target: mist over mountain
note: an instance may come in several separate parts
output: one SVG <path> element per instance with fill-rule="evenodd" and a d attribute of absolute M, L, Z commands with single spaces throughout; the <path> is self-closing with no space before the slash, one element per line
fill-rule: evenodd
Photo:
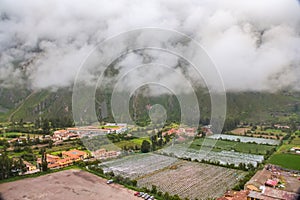
<path fill-rule="evenodd" d="M 100 0 L 72 1 L 47 0 L 38 2 L 33 0 L 26 1 L 2 0 L 0 4 L 0 83 L 2 88 L 11 88 L 22 86 L 31 90 L 67 87 L 72 86 L 77 72 L 83 61 L 98 43 L 113 35 L 139 28 L 148 27 L 155 27 L 174 30 L 184 33 L 200 43 L 216 65 L 222 77 L 227 91 L 276 91 L 284 89 L 293 90 L 300 90 L 300 70 L 300 9 L 299 2 L 295 0 L 240 1 L 236 0 L 190 1 L 168 0 L 160 1 L 156 0 L 149 2 L 115 0 L 111 1 Z M 142 53 L 133 53 L 116 64 L 116 68 L 121 71 L 145 62 L 146 55 Z M 151 62 L 158 62 L 167 59 L 157 53 L 151 55 Z M 178 67 L 179 60 L 175 58 L 167 60 L 168 65 L 174 68 Z M 150 70 L 145 73 L 155 76 L 165 76 L 165 71 L 154 72 Z M 87 79 L 91 79 L 95 76 L 92 71 L 85 75 Z M 170 74 L 166 79 L 172 83 L 177 84 Z M 179 40 L 173 48 L 183 48 Z M 136 72 L 135 77 L 144 76 L 145 72 Z M 135 39 L 135 43 L 144 42 L 147 38 L 141 39 Z"/>

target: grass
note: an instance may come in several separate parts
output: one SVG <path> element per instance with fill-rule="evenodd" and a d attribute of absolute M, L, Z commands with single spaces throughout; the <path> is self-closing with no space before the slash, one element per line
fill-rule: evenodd
<path fill-rule="evenodd" d="M 291 136 L 295 137 L 294 139 L 290 141 L 288 140 L 284 141 L 283 145 L 279 147 L 277 151 L 272 155 L 268 161 L 269 163 L 278 165 L 285 168 L 297 170 L 300 170 L 300 155 L 290 152 L 291 147 L 300 146 L 300 138 L 298 137 L 299 133 L 297 132 L 296 132 Z"/>
<path fill-rule="evenodd" d="M 300 155 L 293 154 L 281 153 L 277 153 L 273 155 L 272 155 L 269 160 L 269 163 L 281 166 L 281 167 L 290 169 L 299 170 L 300 170 Z"/>
<path fill-rule="evenodd" d="M 228 151 L 233 150 L 238 151 L 236 152 L 247 153 L 258 154 L 265 155 L 267 150 L 271 150 L 275 146 L 259 144 L 248 143 L 244 143 L 232 141 L 217 140 L 217 141 L 213 149 L 213 151 L 217 151 L 228 150 Z M 204 139 L 200 138 L 193 141 L 194 142 L 190 145 L 190 149 L 191 148 L 198 150 L 200 149 Z M 211 139 L 207 139 L 205 140 L 209 140 Z"/>
<path fill-rule="evenodd" d="M 119 126 L 100 126 L 100 128 L 119 128 Z"/>
<path fill-rule="evenodd" d="M 26 134 L 25 133 L 15 132 L 9 132 L 5 133 L 2 133 L 0 136 L 6 138 L 10 138 L 12 136 L 26 136 Z"/>
<path fill-rule="evenodd" d="M 280 146 L 280 147 L 276 153 L 289 153 L 289 151 L 292 147 L 299 146 L 300 146 L 300 136 L 299 138 L 297 134 L 298 134 L 297 132 L 291 136 L 296 137 L 293 140 L 289 142 L 288 140 L 285 140 L 282 146 Z"/>
<path fill-rule="evenodd" d="M 63 152 L 61 151 L 55 151 L 50 153 L 52 154 L 50 155 L 55 155 L 56 156 L 61 154 Z"/>
<path fill-rule="evenodd" d="M 284 132 L 280 129 L 267 129 L 263 131 L 259 131 L 259 132 L 266 133 L 286 133 Z"/>
<path fill-rule="evenodd" d="M 23 136 L 27 137 L 28 134 L 30 137 L 30 138 L 34 138 L 34 136 L 37 137 L 42 135 L 38 134 L 27 133 L 13 132 L 6 132 L 8 133 L 4 133 L 0 134 L 0 138 L 15 138 L 17 136 Z"/>
<path fill-rule="evenodd" d="M 300 144 L 300 137 L 296 137 L 296 138 L 292 140 L 291 144 L 298 146 L 297 145 L 299 146 Z"/>
<path fill-rule="evenodd" d="M 139 149 L 142 144 L 143 140 L 146 140 L 150 142 L 149 138 L 147 137 L 140 137 L 142 138 L 137 138 L 130 140 L 124 140 L 116 143 L 103 145 L 100 147 L 110 151 L 111 150 L 118 150 L 122 149 L 126 146 L 128 148 L 135 148 L 136 145 L 137 147 L 138 145 Z"/>
<path fill-rule="evenodd" d="M 24 119 L 28 119 L 26 118 L 31 115 L 32 111 L 38 104 L 44 100 L 49 96 L 49 92 L 46 90 L 42 90 L 42 91 L 34 93 L 31 94 L 27 96 L 26 100 L 10 114 L 10 120 Z"/>

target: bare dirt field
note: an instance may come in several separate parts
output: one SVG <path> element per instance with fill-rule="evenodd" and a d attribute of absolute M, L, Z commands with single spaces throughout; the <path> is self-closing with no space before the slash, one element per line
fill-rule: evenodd
<path fill-rule="evenodd" d="M 249 128 L 237 128 L 231 131 L 230 132 L 237 135 L 242 135 L 249 130 L 252 130 Z"/>
<path fill-rule="evenodd" d="M 106 184 L 106 180 L 101 178 L 97 176 L 81 170 L 77 170 L 73 169 L 50 174 L 42 176 L 35 178 L 29 178 L 17 181 L 1 184 L 0 185 L 0 192 L 3 200 L 18 200 L 22 199 L 27 200 L 51 200 L 55 199 L 90 200 L 118 200 L 116 199 L 136 200 L 141 199 L 133 195 L 134 191 L 127 189 L 120 185 L 116 184 Z"/>

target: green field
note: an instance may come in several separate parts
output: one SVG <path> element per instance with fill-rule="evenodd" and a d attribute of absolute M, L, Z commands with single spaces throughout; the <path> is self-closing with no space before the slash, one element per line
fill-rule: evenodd
<path fill-rule="evenodd" d="M 289 154 L 282 153 L 278 154 L 275 154 L 270 157 L 269 162 L 269 163 L 281 166 L 285 168 L 297 170 L 300 170 L 300 155 L 293 154 Z"/>
<path fill-rule="evenodd" d="M 31 139 L 32 138 L 35 136 L 37 137 L 41 135 L 28 133 L 12 132 L 6 132 L 8 133 L 4 133 L 0 134 L 0 138 L 15 138 L 21 136 L 26 136 L 26 138 L 28 134 L 29 135 Z"/>
<path fill-rule="evenodd" d="M 217 140 L 217 141 L 214 147 L 213 146 L 213 151 L 217 151 L 228 150 L 228 151 L 232 150 L 243 153 L 248 153 L 265 155 L 267 150 L 271 151 L 270 150 L 275 147 L 270 145 L 257 144 L 249 143 L 245 143 L 233 141 L 231 141 Z M 198 150 L 201 148 L 202 144 L 204 139 L 201 138 L 199 139 L 194 140 L 190 147 L 191 148 Z M 207 141 L 212 139 L 206 139 Z"/>
<path fill-rule="evenodd" d="M 100 147 L 105 149 L 108 150 L 119 150 L 124 148 L 125 147 L 129 148 L 131 149 L 136 147 L 134 146 L 138 146 L 139 147 L 139 149 L 142 144 L 143 140 L 146 140 L 150 142 L 149 138 L 147 137 L 140 137 L 142 138 L 137 138 L 130 140 L 124 140 L 119 142 L 103 145 Z"/>
<path fill-rule="evenodd" d="M 300 170 L 300 155 L 294 153 L 289 151 L 291 148 L 297 146 L 299 147 L 300 145 L 300 141 L 299 132 L 295 132 L 292 136 L 291 141 L 289 140 L 284 141 L 283 145 L 281 146 L 280 147 L 274 155 L 272 155 L 268 161 L 269 163 L 274 164 L 281 166 L 285 168 L 291 169 Z"/>
<path fill-rule="evenodd" d="M 267 130 L 259 131 L 257 132 L 268 133 L 286 133 L 284 132 L 280 129 L 265 129 Z"/>
<path fill-rule="evenodd" d="M 7 132 L 9 133 L 4 133 L 0 134 L 0 137 L 7 138 L 12 138 L 16 136 L 26 136 L 26 134 L 25 133 L 13 132 Z"/>

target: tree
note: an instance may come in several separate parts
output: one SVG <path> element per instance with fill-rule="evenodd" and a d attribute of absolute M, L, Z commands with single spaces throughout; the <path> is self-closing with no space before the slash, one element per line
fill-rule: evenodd
<path fill-rule="evenodd" d="M 173 200 L 180 200 L 180 198 L 177 194 L 173 196 Z"/>
<path fill-rule="evenodd" d="M 141 152 L 144 153 L 148 153 L 150 151 L 151 145 L 149 141 L 145 140 L 143 140 L 141 147 Z"/>
<path fill-rule="evenodd" d="M 167 144 L 170 140 L 170 137 L 167 133 L 164 137 Z"/>
<path fill-rule="evenodd" d="M 169 200 L 170 198 L 170 196 L 168 192 L 165 192 L 164 196 L 164 200 Z"/>
<path fill-rule="evenodd" d="M 163 143 L 163 139 L 160 137 L 158 140 L 157 145 L 158 143 L 158 146 L 162 147 Z"/>
<path fill-rule="evenodd" d="M 30 145 L 31 145 L 30 135 L 28 133 L 27 135 L 27 144 Z"/>
<path fill-rule="evenodd" d="M 157 192 L 157 187 L 154 185 L 152 185 L 151 193 L 156 194 Z"/>
<path fill-rule="evenodd" d="M 136 187 L 137 185 L 137 181 L 135 180 L 130 181 L 132 182 L 132 186 Z"/>
<path fill-rule="evenodd" d="M 48 145 L 50 149 L 53 147 L 53 142 L 50 138 Z"/>
<path fill-rule="evenodd" d="M 21 158 L 18 159 L 14 158 L 9 158 L 6 151 L 6 148 L 3 149 L 5 150 L 1 152 L 0 157 L 0 180 L 12 177 L 18 175 L 19 172 L 25 172 L 26 170 L 26 168 Z"/>
<path fill-rule="evenodd" d="M 42 156 L 41 161 L 41 170 L 43 171 L 47 171 L 48 169 L 47 157 L 46 152 L 44 148 L 42 148 L 41 151 Z"/>
<path fill-rule="evenodd" d="M 42 122 L 42 129 L 44 133 L 45 134 L 49 134 L 50 130 L 49 121 L 48 119 L 44 119 Z"/>
<path fill-rule="evenodd" d="M 157 136 L 156 135 L 152 135 L 151 137 L 150 135 L 150 139 L 152 144 L 152 151 L 155 151 L 156 150 L 157 140 Z"/>
<path fill-rule="evenodd" d="M 23 173 L 27 171 L 26 166 L 23 161 L 22 158 L 19 158 L 19 159 L 18 163 L 19 161 L 18 165 L 20 166 L 18 166 L 21 172 Z"/>

